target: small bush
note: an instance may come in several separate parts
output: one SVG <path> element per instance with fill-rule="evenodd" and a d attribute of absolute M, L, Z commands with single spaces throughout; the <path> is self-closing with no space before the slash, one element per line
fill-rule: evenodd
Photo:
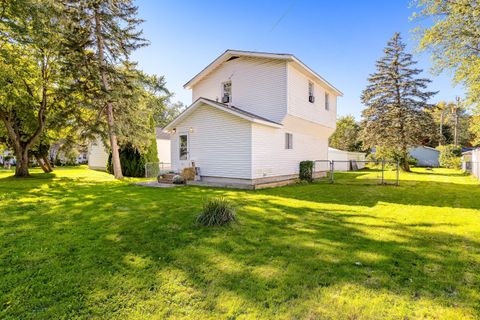
<path fill-rule="evenodd" d="M 436 149 L 440 151 L 439 159 L 439 163 L 441 167 L 456 169 L 460 168 L 461 164 L 461 160 L 459 156 L 459 153 L 461 156 L 461 149 L 460 147 L 456 147 L 453 145 L 447 145 L 443 146 L 440 146 Z"/>
<path fill-rule="evenodd" d="M 236 209 L 233 203 L 229 199 L 218 197 L 220 198 L 213 198 L 209 199 L 204 203 L 202 212 L 197 218 L 197 223 L 204 226 L 222 226 L 237 221 L 236 216 Z"/>
<path fill-rule="evenodd" d="M 185 183 L 185 179 L 180 175 L 175 175 L 172 180 L 173 184 L 181 184 Z"/>
<path fill-rule="evenodd" d="M 314 162 L 312 161 L 306 160 L 308 161 L 302 161 L 300 162 L 299 173 L 299 177 L 301 181 L 312 182 L 313 180 L 313 176 Z"/>
<path fill-rule="evenodd" d="M 195 177 L 195 168 L 191 167 L 186 167 L 188 168 L 184 168 L 181 174 L 185 181 L 193 181 Z"/>

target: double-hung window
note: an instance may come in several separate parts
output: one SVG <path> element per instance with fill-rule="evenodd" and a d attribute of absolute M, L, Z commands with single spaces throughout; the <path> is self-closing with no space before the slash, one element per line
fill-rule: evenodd
<path fill-rule="evenodd" d="M 222 83 L 222 103 L 231 103 L 232 101 L 232 85 L 231 81 L 227 81 Z"/>
<path fill-rule="evenodd" d="M 310 103 L 314 103 L 315 102 L 314 89 L 314 83 L 310 81 L 308 83 L 308 100 Z"/>
<path fill-rule="evenodd" d="M 329 93 L 325 92 L 325 110 L 328 110 L 326 111 L 330 110 L 330 104 L 329 97 Z"/>
<path fill-rule="evenodd" d="M 285 149 L 293 149 L 293 135 L 290 133 L 285 133 Z"/>

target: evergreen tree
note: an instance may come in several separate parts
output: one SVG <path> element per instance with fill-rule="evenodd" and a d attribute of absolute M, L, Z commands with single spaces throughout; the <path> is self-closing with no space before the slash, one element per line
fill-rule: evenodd
<path fill-rule="evenodd" d="M 400 33 L 395 33 L 391 40 L 389 40 L 385 49 L 385 56 L 376 63 L 376 72 L 369 76 L 367 88 L 363 92 L 361 97 L 362 101 L 367 107 L 362 113 L 362 139 L 366 147 L 373 147 L 378 146 L 392 148 L 399 160 L 403 169 L 409 172 L 408 156 L 409 148 L 421 143 L 425 138 L 426 133 L 434 128 L 430 114 L 424 111 L 432 107 L 427 101 L 436 93 L 425 90 L 430 80 L 417 77 L 423 71 L 412 67 L 416 62 L 412 60 L 412 55 L 405 52 L 405 45 L 401 40 Z"/>
<path fill-rule="evenodd" d="M 66 0 L 70 22 L 66 32 L 70 40 L 66 45 L 74 54 L 75 59 L 71 69 L 75 71 L 80 82 L 78 88 L 92 95 L 92 103 L 100 115 L 105 115 L 108 130 L 114 175 L 119 179 L 123 177 L 121 169 L 118 141 L 118 133 L 119 129 L 116 123 L 116 115 L 125 105 L 121 103 L 125 89 L 127 92 L 135 78 L 135 66 L 129 59 L 132 52 L 147 43 L 141 37 L 141 31 L 138 31 L 138 26 L 142 21 L 137 18 L 137 9 L 131 0 Z"/>

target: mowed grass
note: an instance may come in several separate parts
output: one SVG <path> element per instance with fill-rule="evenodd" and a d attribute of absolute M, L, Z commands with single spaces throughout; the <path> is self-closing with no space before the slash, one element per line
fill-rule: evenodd
<path fill-rule="evenodd" d="M 317 183 L 257 191 L 222 190 L 196 187 L 152 188 L 130 185 L 131 180 L 119 182 L 104 173 L 79 169 L 57 169 L 53 174 L 34 173 L 33 178 L 18 180 L 11 178 L 11 171 L 0 171 L 0 319 L 102 318 L 173 319 L 472 319 L 480 317 L 480 184 L 457 171 L 442 169 L 401 174 L 400 187 L 362 184 L 379 175 L 373 171 L 338 174 L 336 184 Z M 195 219 L 205 199 L 217 195 L 229 198 L 237 204 L 239 224 L 224 228 L 208 228 L 195 226 Z"/>

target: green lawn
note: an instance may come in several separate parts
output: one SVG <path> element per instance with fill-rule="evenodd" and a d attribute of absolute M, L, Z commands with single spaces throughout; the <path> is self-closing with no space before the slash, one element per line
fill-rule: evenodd
<path fill-rule="evenodd" d="M 142 187 L 116 181 L 106 174 L 84 169 L 58 169 L 52 174 L 35 173 L 30 179 L 14 180 L 6 170 L 0 172 L 0 319 L 92 318 L 287 319 L 424 319 L 465 319 L 480 318 L 480 185 L 470 177 L 444 169 L 402 174 L 400 187 L 352 184 L 376 173 L 352 173 L 339 175 L 337 184 L 299 185 L 259 191 L 241 191 L 188 187 L 166 189 Z M 225 228 L 199 228 L 193 223 L 204 199 L 215 194 L 232 198 L 240 207 L 238 214 L 241 224 Z"/>

